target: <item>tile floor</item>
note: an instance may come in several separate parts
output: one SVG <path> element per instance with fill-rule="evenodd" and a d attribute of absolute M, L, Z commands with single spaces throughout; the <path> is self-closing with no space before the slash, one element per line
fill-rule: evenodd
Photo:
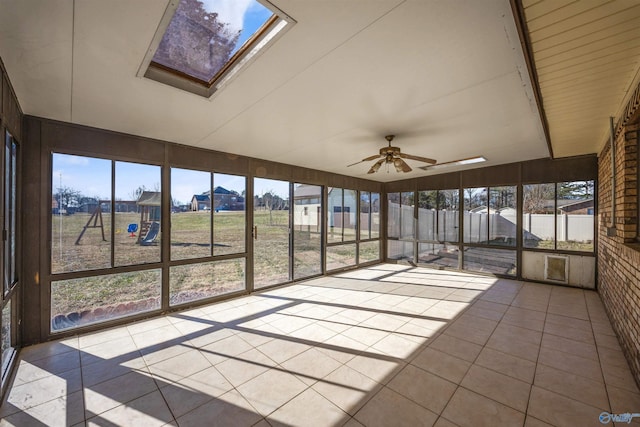
<path fill-rule="evenodd" d="M 409 267 L 385 264 L 330 277 L 320 278 L 258 294 L 100 332 L 23 349 L 14 383 L 0 410 L 0 425 L 31 426 L 79 425 L 98 426 L 212 425 L 235 426 L 499 426 L 602 426 L 598 419 L 601 412 L 640 413 L 640 395 L 596 292 Z"/>

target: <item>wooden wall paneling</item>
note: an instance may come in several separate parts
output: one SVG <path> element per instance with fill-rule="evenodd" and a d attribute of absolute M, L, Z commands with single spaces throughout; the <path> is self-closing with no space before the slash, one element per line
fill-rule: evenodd
<path fill-rule="evenodd" d="M 25 122 L 25 138 L 21 145 L 22 162 L 23 168 L 22 173 L 21 204 L 23 208 L 20 212 L 22 228 L 21 233 L 22 249 L 21 253 L 22 259 L 21 279 L 22 295 L 22 338 L 25 345 L 36 343 L 41 341 L 44 335 L 41 330 L 41 323 L 45 307 L 42 303 L 42 298 L 47 294 L 41 285 L 47 281 L 42 266 L 48 264 L 42 258 L 48 255 L 49 239 L 41 228 L 43 221 L 45 222 L 49 215 L 43 215 L 42 211 L 50 212 L 51 202 L 44 204 L 42 192 L 44 185 L 42 181 L 41 147 L 40 143 L 41 133 L 40 121 L 27 118 Z M 41 244 L 29 244 L 39 242 Z"/>

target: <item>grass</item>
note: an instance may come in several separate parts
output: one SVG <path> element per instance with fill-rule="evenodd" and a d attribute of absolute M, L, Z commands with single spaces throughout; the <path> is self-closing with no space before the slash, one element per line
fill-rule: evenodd
<path fill-rule="evenodd" d="M 52 282 L 51 303 L 52 317 L 126 305 L 130 315 L 137 308 L 152 309 L 158 307 L 161 290 L 161 269 L 113 274 Z M 171 215 L 172 236 L 171 247 L 171 260 L 177 260 L 211 256 L 244 252 L 246 220 L 245 212 L 213 212 L 213 248 L 211 244 L 211 212 L 195 212 L 175 213 Z M 78 244 L 74 244 L 90 218 L 89 214 L 78 213 L 70 216 L 53 216 L 52 221 L 52 273 L 59 273 L 111 267 L 111 227 L 109 214 L 103 214 L 105 241 L 99 228 L 88 228 Z M 170 267 L 170 304 L 174 305 L 244 289 L 245 285 L 245 258 Z M 253 215 L 258 237 L 254 242 L 254 280 L 256 288 L 289 281 L 289 211 L 256 210 Z M 153 245 L 145 246 L 137 244 L 137 236 L 131 237 L 127 231 L 129 224 L 139 224 L 140 215 L 135 213 L 115 213 L 114 260 L 116 266 L 160 262 L 161 232 Z M 294 228 L 294 274 L 297 279 L 321 273 L 321 234 L 305 226 Z M 355 264 L 355 245 L 333 246 L 327 255 L 328 269 Z M 363 259 L 377 259 L 377 242 L 362 245 L 361 252 Z M 142 306 L 133 303 L 144 301 Z M 345 230 L 345 236 L 349 235 L 350 230 Z"/>

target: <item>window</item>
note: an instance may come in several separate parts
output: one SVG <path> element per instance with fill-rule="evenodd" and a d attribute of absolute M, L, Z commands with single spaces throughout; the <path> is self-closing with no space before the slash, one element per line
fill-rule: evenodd
<path fill-rule="evenodd" d="M 457 244 L 459 237 L 458 229 L 459 211 L 458 207 L 459 201 L 459 192 L 456 188 L 451 190 L 437 190 L 419 191 L 418 196 L 418 254 L 417 259 L 418 263 L 443 267 L 458 268 L 458 262 L 459 248 Z"/>
<path fill-rule="evenodd" d="M 161 25 L 152 42 L 152 50 L 157 45 L 152 56 L 148 55 L 143 64 L 144 76 L 204 96 L 208 97 L 221 87 L 260 52 L 272 43 L 277 35 L 295 22 L 266 1 L 249 0 L 240 2 L 236 0 L 219 0 L 214 2 L 202 0 L 182 0 L 169 7 L 162 22 L 168 22 L 166 28 Z"/>
<path fill-rule="evenodd" d="M 593 251 L 594 225 L 594 181 L 577 181 L 554 183 L 532 184 L 523 186 L 523 237 L 524 247 L 529 248 L 572 251 Z"/>
<path fill-rule="evenodd" d="M 5 170 L 4 177 L 5 183 L 4 206 L 4 229 L 6 234 L 4 246 L 4 268 L 5 272 L 4 289 L 5 296 L 17 281 L 16 258 L 17 226 L 16 220 L 17 212 L 16 206 L 17 200 L 16 196 L 17 192 L 17 175 L 16 171 L 17 165 L 18 145 L 12 136 L 7 131 L 5 139 Z"/>
<path fill-rule="evenodd" d="M 413 261 L 414 255 L 415 224 L 414 213 L 414 192 L 403 192 L 401 193 L 390 193 L 387 195 L 388 207 L 388 216 L 387 233 L 389 239 L 387 245 L 387 257 L 390 259 L 399 260 L 404 259 Z"/>

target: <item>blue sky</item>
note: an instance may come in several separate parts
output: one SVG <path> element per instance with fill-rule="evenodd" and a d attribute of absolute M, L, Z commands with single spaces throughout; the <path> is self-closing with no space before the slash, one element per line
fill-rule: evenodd
<path fill-rule="evenodd" d="M 60 186 L 72 188 L 79 191 L 85 196 L 108 200 L 111 196 L 111 160 L 100 159 L 55 153 L 53 157 L 52 180 L 54 194 Z M 126 162 L 116 162 L 116 185 L 115 198 L 123 200 L 131 200 L 136 189 L 142 186 L 152 191 L 160 188 L 161 176 L 161 168 L 157 166 Z M 209 190 L 210 184 L 210 172 L 205 172 L 172 168 L 172 197 L 178 201 L 185 203 L 190 202 L 193 195 L 202 193 Z M 246 188 L 246 177 L 214 173 L 214 186 L 221 186 L 229 190 L 234 190 L 240 193 Z"/>
<path fill-rule="evenodd" d="M 260 28 L 273 13 L 267 8 L 255 0 L 200 0 L 203 4 L 206 11 L 218 13 L 218 20 L 228 24 L 229 28 L 235 31 L 242 29 L 240 37 L 236 46 L 236 50 L 240 48 L 251 35 Z"/>

